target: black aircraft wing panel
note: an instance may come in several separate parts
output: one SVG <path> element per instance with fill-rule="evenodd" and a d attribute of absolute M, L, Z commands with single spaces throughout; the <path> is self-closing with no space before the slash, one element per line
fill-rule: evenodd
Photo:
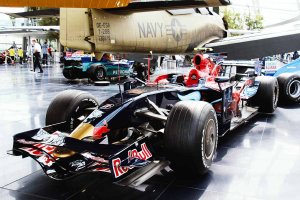
<path fill-rule="evenodd" d="M 230 0 L 132 0 L 127 7 L 118 8 L 106 9 L 107 11 L 119 13 L 127 13 L 138 12 L 155 11 L 159 10 L 180 9 L 192 8 L 209 7 L 216 7 L 228 5 L 230 4 Z"/>
<path fill-rule="evenodd" d="M 278 31 L 278 32 L 274 31 L 266 33 L 263 32 L 259 33 L 251 34 L 240 36 L 229 37 L 212 43 L 206 44 L 205 47 L 212 48 L 214 49 L 214 52 L 227 52 L 228 56 L 228 59 L 249 59 L 258 58 L 289 52 L 300 50 L 300 29 L 294 29 L 289 31 L 282 29 Z"/>

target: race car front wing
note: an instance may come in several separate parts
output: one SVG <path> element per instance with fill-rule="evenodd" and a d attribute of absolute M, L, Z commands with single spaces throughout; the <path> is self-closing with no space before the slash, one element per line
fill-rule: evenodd
<path fill-rule="evenodd" d="M 9 153 L 16 156 L 30 157 L 40 164 L 45 173 L 51 178 L 58 180 L 66 179 L 83 173 L 92 172 L 102 172 L 111 174 L 115 182 L 122 180 L 125 177 L 131 174 L 135 174 L 135 181 L 138 173 L 137 170 L 143 168 L 148 165 L 152 167 L 147 170 L 151 171 L 158 166 L 153 163 L 154 152 L 152 150 L 147 137 L 142 137 L 129 144 L 105 144 L 104 140 L 98 141 L 80 140 L 69 137 L 67 134 L 57 131 L 62 124 L 63 123 L 42 128 L 20 133 L 14 136 L 14 143 L 13 150 L 8 152 Z M 68 152 L 68 156 L 57 156 L 57 151 L 62 152 Z M 127 177 L 126 184 L 131 184 Z M 162 165 L 158 168 L 161 169 L 166 166 L 166 165 Z M 143 174 L 147 173 L 144 168 Z"/>

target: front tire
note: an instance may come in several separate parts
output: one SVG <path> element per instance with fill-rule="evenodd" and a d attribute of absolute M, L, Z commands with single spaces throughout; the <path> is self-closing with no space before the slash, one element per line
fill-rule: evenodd
<path fill-rule="evenodd" d="M 299 103 L 300 101 L 300 76 L 296 74 L 290 73 L 283 73 L 277 77 L 278 83 L 279 83 L 280 93 L 279 99 L 281 104 L 288 103 Z"/>
<path fill-rule="evenodd" d="M 193 175 L 202 175 L 207 172 L 212 163 L 216 151 L 218 138 L 218 131 L 216 114 L 214 108 L 209 103 L 200 101 L 180 101 L 172 109 L 167 120 L 165 131 L 165 137 L 164 139 L 167 157 L 171 163 L 170 167 L 177 173 L 183 173 Z"/>
<path fill-rule="evenodd" d="M 52 101 L 49 106 L 47 110 L 46 117 L 46 125 L 50 125 L 62 122 L 66 122 L 65 126 L 59 131 L 71 132 L 94 110 L 88 108 L 96 108 L 99 104 L 97 99 L 92 95 L 90 93 L 76 90 L 65 90 L 67 91 L 60 92 Z"/>
<path fill-rule="evenodd" d="M 91 80 L 96 81 L 100 81 L 105 79 L 106 74 L 104 68 L 100 66 L 92 66 L 89 70 L 89 78 L 90 76 Z"/>

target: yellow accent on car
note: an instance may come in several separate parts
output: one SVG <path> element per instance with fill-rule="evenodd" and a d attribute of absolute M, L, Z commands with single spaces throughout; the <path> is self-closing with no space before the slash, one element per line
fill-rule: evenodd
<path fill-rule="evenodd" d="M 86 123 L 82 123 L 70 134 L 69 138 L 70 137 L 80 140 L 86 137 L 94 136 L 93 135 L 94 126 L 90 124 Z"/>
<path fill-rule="evenodd" d="M 76 139 L 81 140 L 86 137 L 89 137 L 93 135 L 94 126 L 90 124 L 86 123 L 82 123 L 68 136 Z M 64 158 L 69 157 L 75 154 L 75 152 L 71 150 L 62 147 L 58 147 L 54 150 L 53 155 L 56 157 L 60 158 Z"/>

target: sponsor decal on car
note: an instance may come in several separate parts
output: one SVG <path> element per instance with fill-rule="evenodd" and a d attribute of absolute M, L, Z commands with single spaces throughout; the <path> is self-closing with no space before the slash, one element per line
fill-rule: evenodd
<path fill-rule="evenodd" d="M 75 160 L 69 163 L 69 166 L 75 171 L 79 171 L 86 167 L 86 162 L 83 160 L 82 160 L 78 159 L 80 160 Z"/>
<path fill-rule="evenodd" d="M 94 164 L 91 164 L 88 168 L 93 171 L 98 172 L 102 172 L 111 173 L 111 170 L 105 165 L 97 163 L 92 163 Z"/>
<path fill-rule="evenodd" d="M 65 144 L 64 139 L 66 136 L 67 135 L 61 132 L 57 131 L 51 134 L 42 129 L 40 129 L 37 133 L 37 134 L 32 137 L 32 139 L 36 140 L 45 144 L 57 146 L 63 146 Z"/>
<path fill-rule="evenodd" d="M 277 61 L 265 61 L 265 74 L 271 75 L 275 74 L 275 73 L 278 69 L 279 68 L 278 65 Z"/>
<path fill-rule="evenodd" d="M 102 172 L 111 173 L 110 169 L 106 167 L 100 167 L 96 168 L 92 171 L 98 172 Z"/>
<path fill-rule="evenodd" d="M 55 161 L 55 160 L 48 155 L 46 154 L 44 154 L 38 158 L 37 161 L 42 164 L 46 166 L 51 167 L 52 165 Z"/>
<path fill-rule="evenodd" d="M 53 151 L 54 151 L 56 147 L 43 144 L 33 144 L 34 147 L 25 147 L 19 148 L 22 150 L 26 152 L 32 156 L 36 157 L 37 161 L 43 165 L 46 166 L 50 167 L 54 163 L 57 158 L 53 155 Z M 37 148 L 34 148 L 35 147 Z"/>
<path fill-rule="evenodd" d="M 86 153 L 82 153 L 81 155 L 87 158 L 97 162 L 103 163 L 107 163 L 108 165 L 108 160 L 105 160 L 104 158 L 97 156 L 92 155 L 90 152 L 84 152 Z"/>
<path fill-rule="evenodd" d="M 25 151 L 31 155 L 35 156 L 39 156 L 43 155 L 43 151 L 44 152 L 52 156 L 52 154 L 56 147 L 44 144 L 34 144 L 33 146 L 37 148 L 25 147 L 19 149 L 21 149 Z"/>
<path fill-rule="evenodd" d="M 142 143 L 141 146 L 141 151 L 139 151 L 136 149 L 128 150 L 128 163 L 134 159 L 139 159 L 137 160 L 145 161 L 152 157 L 152 155 L 145 143 Z M 112 162 L 113 173 L 115 177 L 116 178 L 117 178 L 123 175 L 133 168 L 132 166 L 121 166 L 122 161 L 120 157 L 113 159 Z"/>

